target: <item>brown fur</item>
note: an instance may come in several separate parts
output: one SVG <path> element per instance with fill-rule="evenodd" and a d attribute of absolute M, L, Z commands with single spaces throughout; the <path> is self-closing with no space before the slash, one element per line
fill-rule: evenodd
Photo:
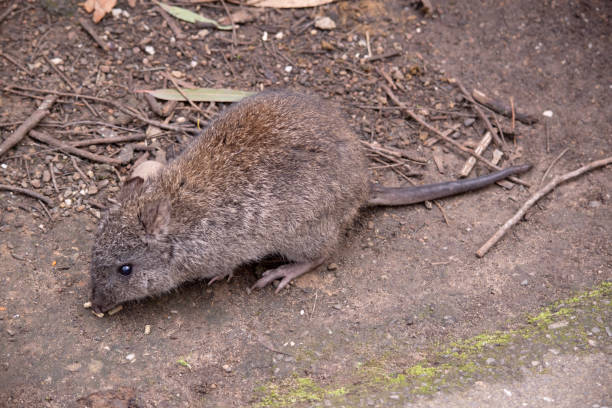
<path fill-rule="evenodd" d="M 514 167 L 475 179 L 409 188 L 387 188 L 369 184 L 367 174 L 367 163 L 358 139 L 338 112 L 317 98 L 286 92 L 268 92 L 245 99 L 222 114 L 175 160 L 159 170 L 142 172 L 146 179 L 137 176 L 127 181 L 120 195 L 120 205 L 110 209 L 100 225 L 93 251 L 91 273 L 93 307 L 99 311 L 109 310 L 116 304 L 165 292 L 187 281 L 205 278 L 217 279 L 231 274 L 237 266 L 273 254 L 280 255 L 293 265 L 279 267 L 257 282 L 256 287 L 261 287 L 282 276 L 279 290 L 295 277 L 319 265 L 335 251 L 345 230 L 355 217 L 360 207 L 368 205 L 403 205 L 447 196 L 483 187 L 503 178 L 528 170 L 528 165 Z M 125 276 L 118 272 L 126 264 L 132 265 L 132 274 Z"/>
<path fill-rule="evenodd" d="M 137 178 L 130 180 L 123 189 L 120 206 L 111 209 L 100 225 L 93 252 L 92 267 L 92 299 L 98 310 L 108 310 L 118 303 L 168 291 L 185 281 L 227 275 L 240 264 L 277 253 L 291 262 L 307 262 L 331 255 L 337 247 L 342 233 L 368 199 L 369 185 L 366 172 L 366 162 L 357 138 L 337 112 L 317 98 L 290 93 L 270 92 L 248 98 L 230 108 L 210 125 L 183 154 L 147 181 Z M 134 267 L 131 276 L 120 275 L 116 269 L 127 262 Z"/>

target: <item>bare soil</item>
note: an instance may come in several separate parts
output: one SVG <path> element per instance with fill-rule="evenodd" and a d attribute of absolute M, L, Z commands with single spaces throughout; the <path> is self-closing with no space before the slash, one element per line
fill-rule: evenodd
<path fill-rule="evenodd" d="M 536 189 L 551 161 L 565 149 L 569 149 L 551 170 L 554 176 L 612 153 L 611 1 L 481 2 L 436 1 L 434 16 L 425 16 L 409 2 L 367 0 L 339 2 L 308 10 L 262 10 L 254 21 L 240 25 L 234 46 L 231 32 L 178 23 L 187 37 L 178 40 L 150 2 L 139 2 L 135 9 L 120 1 L 118 5 L 130 15 L 107 16 L 94 28 L 113 49 L 103 52 L 77 22 L 84 14 L 74 2 L 34 1 L 21 1 L 0 25 L 0 51 L 15 61 L 0 57 L 0 141 L 5 139 L 36 109 L 45 93 L 6 88 L 17 86 L 72 92 L 49 64 L 55 64 L 82 94 L 107 98 L 138 109 L 152 119 L 162 121 L 135 90 L 173 87 L 161 73 L 179 71 L 178 79 L 194 85 L 253 90 L 284 87 L 314 93 L 339 103 L 359 136 L 427 159 L 427 166 L 409 163 L 417 184 L 456 178 L 465 158 L 441 143 L 427 147 L 428 132 L 396 110 L 380 86 L 386 82 L 373 68 L 389 73 L 399 98 L 441 130 L 459 124 L 458 142 L 478 141 L 486 129 L 450 78 L 457 78 L 469 89 L 478 88 L 541 118 L 534 126 L 515 122 L 514 137 L 507 137 L 504 165 L 528 162 L 535 166 L 525 177 L 532 189 L 491 187 L 476 193 L 440 200 L 448 225 L 438 207 L 415 206 L 365 211 L 339 254 L 325 267 L 300 279 L 276 296 L 273 287 L 247 293 L 261 267 L 247 266 L 229 282 L 195 282 L 165 296 L 127 305 L 120 313 L 99 320 L 82 306 L 88 299 L 89 254 L 100 211 L 116 195 L 120 182 L 140 155 L 171 159 L 192 136 L 164 131 L 136 148 L 131 164 L 112 167 L 76 158 L 79 174 L 70 156 L 28 137 L 0 159 L 0 182 L 34 190 L 53 199 L 54 208 L 47 210 L 31 198 L 0 191 L 0 405 L 10 407 L 65 407 L 96 391 L 125 387 L 133 392 L 139 405 L 152 407 L 243 406 L 260 402 L 257 387 L 302 376 L 339 387 L 359 382 L 355 367 L 366 361 L 376 361 L 390 374 L 423 360 L 431 346 L 483 332 L 513 328 L 544 305 L 612 278 L 610 168 L 599 169 L 556 189 L 528 212 L 527 217 L 481 260 L 473 253 Z M 145 132 L 147 125 L 101 103 L 91 102 L 97 117 L 76 98 L 62 96 L 37 129 L 65 141 Z M 179 104 L 168 123 L 206 126 L 206 118 L 187 104 Z M 373 160 L 372 179 L 391 185 L 402 185 L 403 177 Z M 218 2 L 198 6 L 197 12 L 219 20 L 225 16 L 224 7 Z M 331 16 L 338 27 L 327 32 L 311 25 L 317 15 Z M 109 157 L 119 154 L 125 143 L 84 148 Z M 367 62 L 367 32 L 374 57 L 397 51 L 395 55 Z M 435 148 L 443 159 L 446 171 L 442 175 L 432 159 Z M 213 116 L 226 104 L 201 104 Z M 511 119 L 496 115 L 503 129 L 512 129 Z M 46 173 L 53 166 L 57 191 Z M 554 112 L 551 119 L 541 115 L 546 109 Z M 0 11 L 13 3 L 0 2 Z M 488 172 L 478 165 L 475 174 Z"/>

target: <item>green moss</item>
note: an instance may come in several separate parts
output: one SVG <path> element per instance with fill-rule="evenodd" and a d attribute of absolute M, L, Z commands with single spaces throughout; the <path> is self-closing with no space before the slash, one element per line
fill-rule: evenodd
<path fill-rule="evenodd" d="M 389 366 L 393 367 L 402 348 L 396 345 L 362 363 L 357 363 L 352 371 L 343 378 L 353 378 L 354 384 L 348 383 L 338 388 L 321 386 L 309 378 L 295 377 L 259 387 L 256 391 L 260 396 L 258 407 L 284 407 L 302 403 L 311 403 L 329 399 L 344 404 L 362 396 L 403 389 L 409 389 L 412 394 L 429 395 L 443 389 L 458 388 L 483 376 L 520 375 L 520 366 L 526 361 L 532 360 L 531 356 L 506 362 L 499 366 L 486 363 L 488 356 L 502 361 L 506 348 L 510 346 L 521 348 L 521 342 L 529 342 L 529 350 L 534 350 L 533 359 L 537 359 L 552 346 L 570 350 L 578 349 L 587 351 L 593 347 L 589 345 L 588 328 L 601 325 L 595 321 L 602 311 L 609 313 L 612 308 L 612 302 L 600 300 L 612 297 L 612 283 L 606 282 L 591 290 L 557 302 L 543 309 L 537 315 L 527 317 L 527 323 L 520 329 L 487 333 L 437 346 L 429 353 L 431 364 L 426 361 L 404 368 L 401 373 L 390 373 Z M 366 350 L 376 350 L 370 346 L 377 338 L 371 338 L 366 344 L 356 345 Z M 305 360 L 318 359 L 313 352 L 302 351 Z M 555 327 L 550 325 L 567 320 L 567 326 Z"/>
<path fill-rule="evenodd" d="M 254 406 L 261 407 L 284 407 L 293 405 L 299 403 L 320 401 L 326 398 L 340 397 L 349 392 L 345 387 L 327 390 L 315 383 L 312 379 L 305 377 L 294 377 L 283 381 L 281 384 L 272 383 L 258 387 L 254 391 L 262 396 L 259 402 Z"/>

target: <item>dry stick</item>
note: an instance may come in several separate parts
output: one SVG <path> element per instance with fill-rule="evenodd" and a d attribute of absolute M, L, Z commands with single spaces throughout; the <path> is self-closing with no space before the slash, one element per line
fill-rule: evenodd
<path fill-rule="evenodd" d="M 562 157 L 569 149 L 569 147 L 565 149 L 551 162 L 551 163 L 545 172 L 541 179 L 540 184 L 542 184 L 553 167 Z"/>
<path fill-rule="evenodd" d="M 492 139 L 491 132 L 487 131 L 475 149 L 475 153 L 481 155 L 486 149 L 489 145 Z M 460 177 L 466 177 L 469 175 L 476 163 L 476 159 L 473 157 L 469 157 L 460 172 Z"/>
<path fill-rule="evenodd" d="M 22 140 L 30 130 L 34 128 L 43 118 L 49 114 L 49 110 L 57 98 L 57 95 L 47 95 L 36 111 L 16 129 L 14 133 L 7 138 L 0 146 L 0 157 L 11 148 Z"/>
<path fill-rule="evenodd" d="M 73 165 L 73 166 L 77 171 L 81 177 L 85 182 L 89 181 L 89 177 L 80 169 L 74 156 L 71 156 L 71 161 Z"/>
<path fill-rule="evenodd" d="M 74 85 L 56 65 L 52 63 L 46 55 L 42 54 L 43 58 L 47 63 L 60 77 L 75 93 L 79 93 Z M 100 115 L 86 100 L 82 100 L 91 113 L 95 116 L 99 117 Z"/>
<path fill-rule="evenodd" d="M 142 133 L 141 134 L 121 136 L 111 137 L 106 138 L 102 137 L 85 140 L 81 140 L 68 143 L 70 146 L 74 147 L 87 146 L 99 144 L 111 144 L 115 143 L 128 142 L 139 141 L 146 138 L 146 134 Z"/>
<path fill-rule="evenodd" d="M 387 81 L 393 90 L 395 90 L 398 88 L 397 87 L 389 75 L 381 69 L 379 67 L 375 66 L 374 68 L 377 73 Z"/>
<path fill-rule="evenodd" d="M 59 189 L 58 189 L 55 177 L 53 168 L 53 164 L 50 162 L 49 161 L 48 165 L 51 178 L 53 187 L 54 187 L 55 192 L 59 194 Z"/>
<path fill-rule="evenodd" d="M 376 144 L 361 140 L 362 144 L 371 150 L 378 152 L 382 152 L 397 158 L 404 158 L 421 165 L 427 165 L 427 160 L 408 155 L 405 151 L 396 149 L 389 148 L 385 148 Z"/>
<path fill-rule="evenodd" d="M 612 163 L 612 156 L 607 158 L 592 162 L 571 172 L 565 174 L 554 178 L 544 187 L 531 196 L 517 212 L 501 227 L 498 230 L 475 254 L 479 257 L 483 257 L 487 252 L 496 242 L 500 240 L 507 231 L 523 217 L 530 207 L 534 205 L 537 201 L 550 192 L 558 185 L 592 170 Z"/>
<path fill-rule="evenodd" d="M 28 69 L 17 61 L 11 56 L 7 54 L 0 51 L 0 56 L 3 57 L 10 62 L 19 68 L 24 71 L 28 74 L 31 74 L 30 70 Z"/>
<path fill-rule="evenodd" d="M 199 130 L 195 129 L 185 128 L 184 127 L 166 124 L 158 121 L 152 120 L 142 115 L 133 108 L 129 108 L 111 100 L 93 96 L 86 95 L 67 92 L 61 92 L 53 90 L 39 89 L 28 87 L 14 85 L 4 89 L 12 91 L 11 88 L 15 88 L 28 91 L 52 94 L 62 96 L 77 97 L 104 103 L 110 105 L 135 118 L 140 120 L 145 123 L 158 127 L 162 129 L 180 132 L 188 132 L 194 134 L 199 133 Z"/>
<path fill-rule="evenodd" d="M 474 89 L 471 96 L 479 103 L 498 113 L 514 120 L 515 119 L 525 124 L 530 125 L 538 122 L 538 118 L 527 114 L 515 111 L 513 97 L 511 97 L 511 103 L 509 105 L 503 101 L 496 99 L 485 94 L 484 92 Z"/>
<path fill-rule="evenodd" d="M 366 59 L 366 62 L 371 62 L 384 59 L 393 57 L 401 54 L 400 53 L 399 51 L 393 51 L 383 54 L 374 56 L 370 58 Z"/>
<path fill-rule="evenodd" d="M 222 5 L 228 17 L 230 23 L 232 27 L 232 46 L 231 50 L 232 56 L 233 59 L 235 53 L 235 49 L 237 45 L 236 31 L 236 27 L 233 20 L 233 17 L 228 8 L 224 0 L 221 0 Z"/>
<path fill-rule="evenodd" d="M 31 190 L 13 186 L 9 185 L 0 184 L 0 190 L 4 190 L 23 194 L 37 199 L 43 202 L 50 207 L 52 206 L 52 201 L 48 198 L 42 195 Z"/>
<path fill-rule="evenodd" d="M 179 86 L 172 76 L 169 74 L 164 75 L 170 80 L 179 94 L 195 109 L 199 112 L 204 115 L 206 115 L 204 111 L 191 100 L 183 91 Z"/>
<path fill-rule="evenodd" d="M 79 18 L 79 22 L 84 29 L 92 38 L 104 51 L 108 52 L 109 50 L 109 46 L 103 41 L 100 38 L 97 34 L 95 29 L 90 22 L 90 21 L 84 18 Z"/>
<path fill-rule="evenodd" d="M 0 23 L 17 7 L 18 3 L 19 2 L 15 1 L 5 9 L 0 15 Z"/>
<path fill-rule="evenodd" d="M 484 122 L 488 130 L 491 134 L 495 143 L 499 146 L 503 146 L 503 142 L 497 133 L 493 128 L 488 118 L 472 97 L 467 91 L 460 81 L 456 81 L 456 84 L 464 95 L 467 100 L 471 103 L 479 116 Z M 498 129 L 500 133 L 502 131 Z"/>
<path fill-rule="evenodd" d="M 111 158 L 91 153 L 81 149 L 76 148 L 68 144 L 58 140 L 44 133 L 32 130 L 30 132 L 30 137 L 45 143 L 59 147 L 63 151 L 85 158 L 92 161 L 109 164 L 124 164 L 125 162 L 119 159 Z"/>
<path fill-rule="evenodd" d="M 178 39 L 182 39 L 186 38 L 186 36 L 182 30 L 178 25 L 175 20 L 168 15 L 164 9 L 156 5 L 155 9 L 164 19 L 167 23 L 169 27 L 174 34 L 177 40 Z"/>
<path fill-rule="evenodd" d="M 464 147 L 460 144 L 447 136 L 426 122 L 419 116 L 406 107 L 386 85 L 381 84 L 381 86 L 393 101 L 395 103 L 402 108 L 404 112 L 420 124 L 435 134 L 440 138 L 461 151 L 473 156 L 478 160 L 485 164 L 489 168 L 495 170 L 503 170 L 499 166 L 495 165 L 483 157 L 478 155 L 471 150 Z M 512 175 L 509 179 L 518 184 L 530 187 L 530 184 Z"/>

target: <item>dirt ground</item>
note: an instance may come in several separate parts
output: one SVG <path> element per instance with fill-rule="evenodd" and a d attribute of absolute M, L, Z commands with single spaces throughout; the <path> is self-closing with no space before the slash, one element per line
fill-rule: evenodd
<path fill-rule="evenodd" d="M 493 188 L 441 201 L 428 210 L 424 205 L 365 211 L 340 252 L 323 268 L 301 278 L 276 296 L 273 287 L 247 293 L 260 267 L 247 266 L 230 282 L 195 282 L 165 296 L 127 305 L 120 313 L 100 320 L 82 306 L 88 299 L 90 251 L 100 211 L 116 194 L 121 180 L 141 154 L 172 158 L 191 135 L 163 131 L 148 138 L 146 146 L 131 142 L 135 154 L 129 165 L 111 166 L 73 158 L 29 137 L 0 158 L 0 183 L 36 190 L 54 201 L 50 210 L 28 197 L 0 191 L 0 405 L 10 407 L 65 407 L 96 391 L 123 389 L 139 406 L 156 407 L 265 405 L 265 390 L 282 390 L 304 377 L 321 386 L 349 390 L 364 381 L 360 369 L 366 362 L 391 375 L 427 359 L 433 346 L 479 334 L 516 328 L 542 307 L 612 279 L 610 168 L 599 169 L 561 186 L 539 202 L 515 228 L 481 260 L 473 253 L 535 191 L 549 165 L 564 149 L 568 149 L 550 172 L 555 176 L 612 153 L 611 1 L 436 1 L 434 16 L 426 16 L 409 1 L 344 1 L 312 9 L 263 11 L 233 33 L 179 23 L 185 38 L 177 38 L 150 2 L 138 2 L 136 9 L 118 1 L 125 13 L 106 17 L 93 28 L 112 48 L 103 52 L 77 22 L 84 14 L 74 2 L 20 1 L 0 24 L 0 52 L 0 83 L 0 141 L 5 139 L 35 110 L 45 92 L 25 89 L 72 91 L 51 65 L 57 67 L 82 94 L 108 98 L 139 109 L 149 118 L 163 122 L 135 90 L 173 87 L 161 74 L 176 71 L 176 79 L 198 86 L 251 90 L 289 88 L 317 94 L 340 104 L 359 136 L 427 159 L 427 165 L 409 164 L 418 184 L 456 178 L 465 158 L 440 143 L 428 148 L 429 133 L 395 109 L 380 85 L 387 83 L 375 69 L 388 73 L 398 97 L 440 130 L 459 125 L 458 142 L 478 141 L 486 129 L 450 78 L 457 78 L 469 89 L 478 88 L 540 118 L 533 126 L 516 122 L 514 136 L 507 135 L 503 165 L 531 162 L 535 167 L 522 178 L 533 187 Z M 79 100 L 63 95 L 37 129 L 67 141 L 156 131 L 104 103 L 90 102 L 98 117 Z M 173 124 L 206 124 L 198 111 L 184 103 L 166 119 Z M 372 157 L 372 179 L 399 186 L 405 180 Z M 84 148 L 108 157 L 132 152 L 124 143 Z M 220 2 L 188 7 L 217 20 L 227 15 Z M 329 16 L 337 25 L 333 30 L 319 30 L 312 24 L 317 16 Z M 226 106 L 202 104 L 203 109 L 214 115 Z M 496 114 L 503 129 L 512 129 L 511 119 Z M 446 171 L 441 175 L 432 155 L 441 157 Z M 384 57 L 368 63 L 368 36 L 371 54 Z M 313 401 L 296 400 L 297 405 L 309 406 Z M 477 165 L 476 175 L 488 171 Z M 14 2 L 3 1 L 1 11 Z"/>

